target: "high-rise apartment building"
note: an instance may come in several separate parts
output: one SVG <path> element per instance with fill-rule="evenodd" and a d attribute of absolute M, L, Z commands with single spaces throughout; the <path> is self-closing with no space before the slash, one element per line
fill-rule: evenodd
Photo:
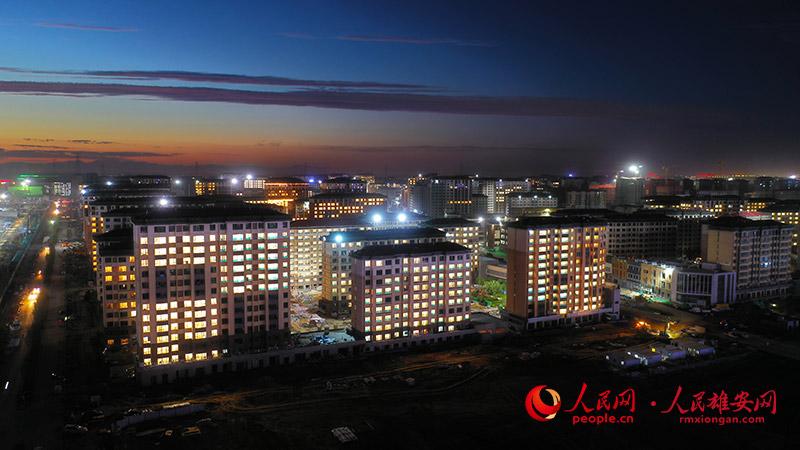
<path fill-rule="evenodd" d="M 136 342 L 136 291 L 135 287 L 136 275 L 136 266 L 134 254 L 132 228 L 119 228 L 96 236 L 95 240 L 97 244 L 97 270 L 96 274 L 97 298 L 101 305 L 105 339 L 108 346 L 127 346 Z"/>
<path fill-rule="evenodd" d="M 606 234 L 607 230 L 605 221 L 586 217 L 531 217 L 508 223 L 507 228 L 507 289 L 508 293 L 506 311 L 509 318 L 522 329 L 539 328 L 598 319 L 603 313 L 612 312 L 604 297 L 605 280 Z"/>
<path fill-rule="evenodd" d="M 268 208 L 251 205 L 243 206 L 196 208 L 155 208 L 133 218 L 134 255 L 136 259 L 137 329 L 140 363 L 146 366 L 196 361 L 219 357 L 229 352 L 240 352 L 263 349 L 290 332 L 289 305 L 289 217 Z"/>
<path fill-rule="evenodd" d="M 472 253 L 471 259 L 473 271 L 478 271 L 478 259 L 480 247 L 486 247 L 485 236 L 481 231 L 481 224 L 475 221 L 456 217 L 446 218 L 432 219 L 425 222 L 421 225 L 438 229 L 446 233 L 446 240 L 450 242 L 454 242 L 470 249 Z"/>
<path fill-rule="evenodd" d="M 468 326 L 470 321 L 470 287 L 471 257 L 469 248 L 450 242 L 437 242 L 396 245 L 380 245 L 365 247 L 351 254 L 352 262 L 352 284 L 353 300 L 352 327 L 355 333 L 368 341 L 382 341 L 431 334 L 453 332 Z"/>
<path fill-rule="evenodd" d="M 361 230 L 377 230 L 410 227 L 418 225 L 422 220 L 423 216 L 411 213 L 399 213 L 395 214 L 382 214 L 379 222 L 373 217 L 366 215 L 357 216 L 351 215 L 344 216 L 334 219 L 318 219 L 296 220 L 292 222 L 290 232 L 291 285 L 293 289 L 313 289 L 321 287 L 322 281 L 324 238 L 331 233 Z"/>
<path fill-rule="evenodd" d="M 736 216 L 714 219 L 703 225 L 702 248 L 702 257 L 704 261 L 720 264 L 724 269 L 734 271 L 737 275 L 737 300 L 742 301 L 746 300 L 780 298 L 788 295 L 791 284 L 790 256 L 792 243 L 793 226 L 770 220 L 751 220 Z"/>
<path fill-rule="evenodd" d="M 352 262 L 350 258 L 351 253 L 365 247 L 376 245 L 396 245 L 414 243 L 421 243 L 442 242 L 446 240 L 446 233 L 435 228 L 417 227 L 404 227 L 404 228 L 342 232 L 331 233 L 323 239 L 323 270 L 322 297 L 319 303 L 321 311 L 336 317 L 349 316 L 352 306 L 351 281 L 350 276 Z"/>

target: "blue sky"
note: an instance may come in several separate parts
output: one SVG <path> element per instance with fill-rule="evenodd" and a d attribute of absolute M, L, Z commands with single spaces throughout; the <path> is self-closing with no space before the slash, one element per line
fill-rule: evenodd
<path fill-rule="evenodd" d="M 800 13 L 790 4 L 773 2 L 540 2 L 294 1 L 290 2 L 192 1 L 7 1 L 0 3 L 0 101 L 9 106 L 0 116 L 0 145 L 6 157 L 34 160 L 65 156 L 55 150 L 90 153 L 98 148 L 74 145 L 73 136 L 112 142 L 114 151 L 164 152 L 145 161 L 152 164 L 229 163 L 214 154 L 237 154 L 243 163 L 273 164 L 272 170 L 315 161 L 321 168 L 367 170 L 393 157 L 392 167 L 413 172 L 419 168 L 478 169 L 510 175 L 515 171 L 610 171 L 632 159 L 686 171 L 715 170 L 725 158 L 727 170 L 782 171 L 797 152 L 796 115 Z M 53 152 L 34 153 L 33 140 L 51 143 Z M 775 156 L 771 162 L 753 155 L 767 150 Z M 439 151 L 425 156 L 420 149 L 432 147 Z"/>

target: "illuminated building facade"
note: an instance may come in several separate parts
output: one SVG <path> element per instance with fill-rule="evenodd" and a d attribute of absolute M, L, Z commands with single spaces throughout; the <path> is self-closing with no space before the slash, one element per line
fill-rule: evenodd
<path fill-rule="evenodd" d="M 450 242 L 454 242 L 470 249 L 472 253 L 471 263 L 474 271 L 478 271 L 478 258 L 480 248 L 486 246 L 485 236 L 481 231 L 481 227 L 479 223 L 471 220 L 454 217 L 452 218 L 446 218 L 432 219 L 423 223 L 424 226 L 436 228 L 446 233 L 446 240 Z"/>
<path fill-rule="evenodd" d="M 386 197 L 380 194 L 360 193 L 323 193 L 309 198 L 309 217 L 313 219 L 336 218 L 348 215 L 361 215 L 374 210 L 386 211 Z"/>
<path fill-rule="evenodd" d="M 508 223 L 507 256 L 508 260 L 507 281 L 508 297 L 506 311 L 509 319 L 523 329 L 538 328 L 599 319 L 602 314 L 609 311 L 604 298 L 605 277 L 606 237 L 607 230 L 605 221 L 586 217 L 531 217 Z"/>
<path fill-rule="evenodd" d="M 102 309 L 102 318 L 107 346 L 127 346 L 135 342 L 136 332 L 136 292 L 135 288 L 136 272 L 133 244 L 132 229 L 128 228 L 120 228 L 96 236 L 98 248 L 96 280 L 97 290 L 97 297 Z"/>
<path fill-rule="evenodd" d="M 198 361 L 219 357 L 229 352 L 244 352 L 266 348 L 289 333 L 289 217 L 268 208 L 253 206 L 232 206 L 207 208 L 172 208 L 154 209 L 133 219 L 134 252 L 137 260 L 137 328 L 140 363 L 146 366 Z"/>
<path fill-rule="evenodd" d="M 800 252 L 800 248 L 798 245 L 800 241 L 799 235 L 800 233 L 800 202 L 796 201 L 787 201 L 783 202 L 777 203 L 763 209 L 762 212 L 769 214 L 772 220 L 785 224 L 791 225 L 794 227 L 792 235 L 792 252 L 796 255 Z"/>
<path fill-rule="evenodd" d="M 406 227 L 402 228 L 341 232 L 335 232 L 323 238 L 323 268 L 322 297 L 319 303 L 320 309 L 327 314 L 337 317 L 349 315 L 352 307 L 351 282 L 350 274 L 352 262 L 350 258 L 351 253 L 365 247 L 376 245 L 395 245 L 417 243 L 444 242 L 446 238 L 445 232 L 434 228 L 416 227 Z"/>
<path fill-rule="evenodd" d="M 323 238 L 332 233 L 360 230 L 402 228 L 416 225 L 421 222 L 422 216 L 410 213 L 400 213 L 396 214 L 381 214 L 379 223 L 372 217 L 364 215 L 360 216 L 344 216 L 334 219 L 317 219 L 295 220 L 291 223 L 290 238 L 291 284 L 293 289 L 314 289 L 322 286 L 323 255 L 324 245 Z"/>
<path fill-rule="evenodd" d="M 468 327 L 470 320 L 470 258 L 470 250 L 452 242 L 369 246 L 352 253 L 352 279 L 353 299 L 352 326 L 354 333 L 368 341 L 383 341 L 430 334 L 451 332 Z"/>
<path fill-rule="evenodd" d="M 733 216 L 714 219 L 703 225 L 702 257 L 704 261 L 719 264 L 722 268 L 736 272 L 737 280 L 737 301 L 760 299 L 782 298 L 788 296 L 791 286 L 791 275 L 790 256 L 794 226 L 770 220 L 752 220 Z"/>

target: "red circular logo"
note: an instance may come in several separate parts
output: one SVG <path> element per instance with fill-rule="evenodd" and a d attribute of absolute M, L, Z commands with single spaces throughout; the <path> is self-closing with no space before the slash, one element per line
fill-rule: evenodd
<path fill-rule="evenodd" d="M 526 410 L 530 417 L 538 421 L 543 422 L 549 421 L 555 417 L 560 408 L 561 404 L 560 396 L 557 391 L 550 389 L 545 385 L 538 385 L 529 392 L 526 397 L 525 404 Z M 550 398 L 550 402 L 545 402 L 541 395 L 543 390 L 549 394 Z"/>

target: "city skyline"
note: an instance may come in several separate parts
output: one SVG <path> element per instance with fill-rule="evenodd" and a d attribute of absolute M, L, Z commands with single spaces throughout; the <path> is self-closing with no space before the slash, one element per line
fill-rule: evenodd
<path fill-rule="evenodd" d="M 0 114 L 0 161 L 8 167 L 66 170 L 63 164 L 80 158 L 84 169 L 109 172 L 192 173 L 195 163 L 203 173 L 251 169 L 265 174 L 347 172 L 405 175 L 418 172 L 481 173 L 503 176 L 549 173 L 610 174 L 632 162 L 642 162 L 652 173 L 694 174 L 700 172 L 793 175 L 798 138 L 794 108 L 800 94 L 792 88 L 799 64 L 792 57 L 797 47 L 796 9 L 789 5 L 727 5 L 723 12 L 710 3 L 692 6 L 688 17 L 679 5 L 647 6 L 625 1 L 611 6 L 526 4 L 482 5 L 353 2 L 336 5 L 311 2 L 288 5 L 177 3 L 155 9 L 132 4 L 97 5 L 84 1 L 44 8 L 26 4 L 0 6 L 0 37 L 8 44 L 0 69 L 3 110 Z"/>

